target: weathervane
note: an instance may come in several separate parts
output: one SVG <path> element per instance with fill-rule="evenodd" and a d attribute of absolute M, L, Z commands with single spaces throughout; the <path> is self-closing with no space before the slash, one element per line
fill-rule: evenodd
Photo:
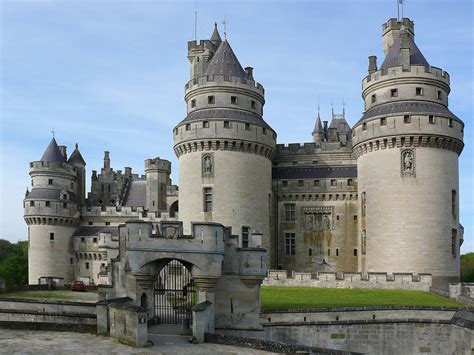
<path fill-rule="evenodd" d="M 227 26 L 226 28 L 227 22 L 225 16 L 224 19 L 222 22 L 224 29 L 224 37 L 226 40 L 227 36 Z"/>
<path fill-rule="evenodd" d="M 54 139 L 55 136 L 55 133 L 54 128 L 51 132 Z"/>
<path fill-rule="evenodd" d="M 404 0 L 396 0 L 397 2 L 397 18 L 399 22 L 400 20 L 401 19 L 403 19 L 403 10 Z M 400 17 L 400 12 L 401 14 L 401 18 Z"/>

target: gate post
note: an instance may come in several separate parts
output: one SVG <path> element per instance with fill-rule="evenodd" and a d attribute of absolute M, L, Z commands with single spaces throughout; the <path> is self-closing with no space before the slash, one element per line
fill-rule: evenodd
<path fill-rule="evenodd" d="M 194 282 L 196 287 L 197 295 L 197 304 L 200 304 L 206 302 L 206 312 L 207 314 L 205 322 L 206 324 L 201 324 L 204 328 L 203 334 L 206 332 L 210 333 L 214 333 L 215 329 L 215 288 L 217 284 L 218 278 L 212 277 L 194 277 Z M 194 334 L 196 329 L 193 325 L 193 334 L 199 340 L 198 334 Z"/>

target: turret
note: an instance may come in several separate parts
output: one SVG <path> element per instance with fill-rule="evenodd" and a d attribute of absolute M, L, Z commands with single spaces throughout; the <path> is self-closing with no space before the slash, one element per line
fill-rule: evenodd
<path fill-rule="evenodd" d="M 241 236 L 246 235 L 246 230 L 257 229 L 263 232 L 263 245 L 268 248 L 270 231 L 269 220 L 269 207 L 271 199 L 271 160 L 275 152 L 276 132 L 263 120 L 264 90 L 262 86 L 254 81 L 253 70 L 250 66 L 244 70 L 238 60 L 228 40 L 224 39 L 209 60 L 203 65 L 205 69 L 202 75 L 197 75 L 185 86 L 185 99 L 187 106 L 187 116 L 174 129 L 175 153 L 179 159 L 180 173 L 180 217 L 186 234 L 190 233 L 191 221 L 213 221 L 232 227 L 233 233 Z M 190 54 L 195 52 L 195 42 L 189 42 Z M 210 41 L 200 41 L 206 45 Z"/>
<path fill-rule="evenodd" d="M 53 137 L 41 159 L 30 163 L 30 174 L 32 181 L 31 191 L 25 195 L 24 204 L 24 218 L 29 230 L 29 284 L 37 284 L 40 277 L 62 278 L 66 283 L 72 281 L 74 277 L 74 263 L 72 245 L 72 236 L 79 221 L 80 213 L 80 201 L 76 193 L 76 186 L 78 179 L 77 172 L 74 167 L 66 162 L 65 147 L 61 150 Z"/>
<path fill-rule="evenodd" d="M 81 204 L 83 206 L 85 205 L 86 191 L 86 171 L 85 169 L 86 163 L 81 154 L 78 147 L 77 142 L 75 145 L 75 149 L 71 155 L 68 160 L 68 164 L 73 166 L 77 172 L 77 182 L 75 188 L 75 192 L 78 197 Z"/>
<path fill-rule="evenodd" d="M 151 212 L 157 212 L 166 211 L 167 206 L 166 203 L 166 187 L 168 184 L 170 178 L 171 168 L 171 161 L 160 159 L 158 156 L 157 158 L 145 160 L 146 190 L 146 209 Z"/>
<path fill-rule="evenodd" d="M 448 73 L 429 64 L 415 43 L 413 22 L 405 17 L 401 22 L 391 18 L 382 28 L 385 58 L 379 69 L 373 56 L 369 57 L 368 75 L 362 81 L 362 95 L 365 105 L 363 117 L 353 127 L 353 153 L 357 159 L 361 217 L 359 223 L 362 255 L 359 264 L 361 271 L 432 273 L 435 287 L 446 288 L 448 283 L 459 280 L 459 267 L 458 158 L 463 148 L 463 133 L 464 123 L 448 109 L 448 96 L 450 92 L 450 79 Z"/>
<path fill-rule="evenodd" d="M 313 138 L 313 142 L 320 145 L 324 140 L 324 132 L 323 127 L 321 122 L 319 108 L 316 121 L 314 129 L 312 133 Z"/>

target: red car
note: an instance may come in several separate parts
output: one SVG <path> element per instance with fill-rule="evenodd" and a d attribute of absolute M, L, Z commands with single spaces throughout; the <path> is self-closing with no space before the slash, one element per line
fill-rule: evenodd
<path fill-rule="evenodd" d="M 73 281 L 71 285 L 71 291 L 85 292 L 86 290 L 86 289 L 85 285 L 83 281 Z"/>

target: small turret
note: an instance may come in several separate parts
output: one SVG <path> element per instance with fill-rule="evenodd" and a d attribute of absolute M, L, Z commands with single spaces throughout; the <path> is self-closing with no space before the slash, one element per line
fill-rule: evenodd
<path fill-rule="evenodd" d="M 214 25 L 215 25 L 213 33 L 210 40 L 216 47 L 219 47 L 222 41 L 220 35 L 218 31 L 217 24 L 217 22 L 216 21 Z"/>
<path fill-rule="evenodd" d="M 318 107 L 318 111 L 317 118 L 313 132 L 312 131 L 313 141 L 317 144 L 322 144 L 320 143 L 324 141 L 324 132 L 323 127 L 321 122 L 319 109 Z"/>
<path fill-rule="evenodd" d="M 68 164 L 74 166 L 77 172 L 77 182 L 75 188 L 75 192 L 78 197 L 83 207 L 85 205 L 86 191 L 86 181 L 85 183 L 86 175 L 86 171 L 85 169 L 86 163 L 81 154 L 78 147 L 77 142 L 75 145 L 75 149 L 71 155 L 68 160 Z"/>

